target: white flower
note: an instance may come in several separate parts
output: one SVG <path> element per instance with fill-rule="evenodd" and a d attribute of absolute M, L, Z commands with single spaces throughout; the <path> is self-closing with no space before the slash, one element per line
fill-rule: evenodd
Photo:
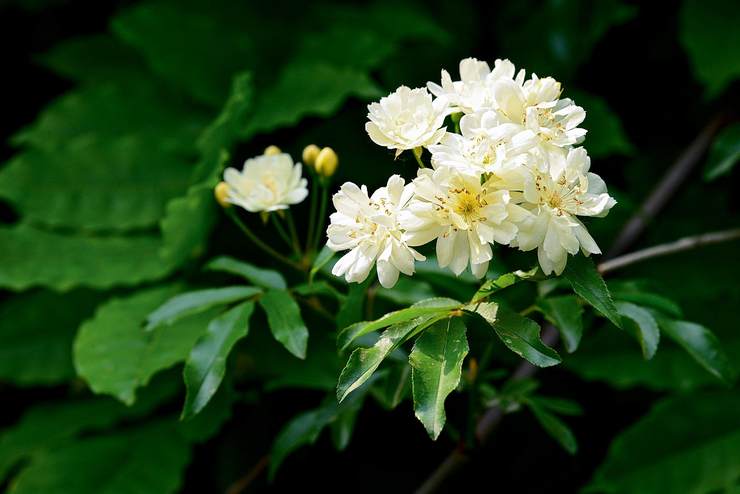
<path fill-rule="evenodd" d="M 460 121 L 461 134 L 447 133 L 439 144 L 429 147 L 432 157 L 432 163 L 435 168 L 446 166 L 454 168 L 463 173 L 478 175 L 494 173 L 500 179 L 507 180 L 507 187 L 514 187 L 522 182 L 522 167 L 529 159 L 528 151 L 538 144 L 537 138 L 533 131 L 516 124 L 503 122 L 496 111 L 487 111 L 464 115 Z M 516 183 L 509 183 L 512 179 Z"/>
<path fill-rule="evenodd" d="M 511 203 L 509 191 L 495 189 L 487 182 L 481 184 L 480 177 L 460 173 L 449 167 L 443 167 L 435 170 L 423 169 L 414 181 L 415 195 L 408 205 L 399 215 L 399 222 L 406 232 L 404 237 L 410 246 L 418 246 L 436 239 L 436 252 L 440 267 L 449 267 L 457 276 L 464 271 L 469 262 L 474 275 L 479 278 L 485 274 L 492 256 L 491 243 L 509 244 L 517 232 L 516 222 L 524 218 L 527 214 L 524 209 Z"/>
<path fill-rule="evenodd" d="M 559 99 L 561 92 L 561 84 L 551 77 L 539 78 L 533 74 L 531 78 L 522 84 L 515 81 L 503 78 L 497 80 L 493 86 L 494 97 L 499 111 L 512 122 L 523 125 L 537 134 L 545 145 L 560 147 L 565 147 L 581 142 L 587 131 L 577 126 L 583 122 L 586 114 L 583 108 L 576 105 L 569 99 Z"/>
<path fill-rule="evenodd" d="M 396 157 L 403 151 L 435 144 L 441 139 L 445 132 L 444 121 L 449 112 L 445 101 L 438 99 L 434 101 L 429 93 L 425 88 L 412 89 L 402 85 L 395 92 L 368 106 L 368 117 L 370 121 L 366 123 L 365 128 L 371 139 L 378 145 L 397 150 Z"/>
<path fill-rule="evenodd" d="M 395 285 L 401 272 L 410 276 L 415 272 L 414 261 L 426 259 L 406 244 L 397 220 L 397 213 L 406 205 L 413 194 L 413 184 L 404 185 L 404 181 L 399 175 L 394 175 L 389 178 L 386 187 L 379 188 L 369 197 L 365 186 L 360 187 L 350 182 L 345 183 L 333 197 L 333 203 L 337 211 L 330 216 L 330 224 L 327 230 L 328 239 L 327 246 L 334 251 L 351 249 L 334 266 L 332 273 L 337 276 L 344 276 L 348 282 L 361 282 L 365 280 L 376 261 L 378 277 L 382 286 L 389 288 Z"/>
<path fill-rule="evenodd" d="M 307 181 L 302 175 L 302 168 L 300 163 L 294 164 L 292 158 L 286 153 L 271 155 L 263 155 L 249 159 L 245 163 L 241 172 L 234 168 L 227 168 L 224 173 L 224 180 L 228 186 L 227 202 L 240 206 L 250 212 L 274 211 L 288 208 L 288 206 L 302 202 L 308 194 Z"/>
<path fill-rule="evenodd" d="M 538 249 L 538 259 L 545 275 L 554 272 L 559 275 L 565 268 L 568 254 L 576 254 L 580 248 L 585 255 L 601 253 L 600 249 L 577 216 L 605 216 L 617 202 L 607 193 L 605 182 L 597 175 L 589 172 L 590 160 L 583 147 L 567 150 L 561 150 L 556 159 L 550 159 L 548 171 L 532 169 L 530 179 L 524 189 L 522 206 L 533 214 L 519 225 L 519 233 L 512 245 L 524 250 Z"/>

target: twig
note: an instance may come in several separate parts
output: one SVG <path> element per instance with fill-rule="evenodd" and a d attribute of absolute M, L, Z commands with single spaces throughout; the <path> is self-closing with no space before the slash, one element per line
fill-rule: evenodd
<path fill-rule="evenodd" d="M 225 492 L 225 494 L 239 494 L 245 490 L 253 481 L 257 479 L 267 466 L 269 462 L 269 455 L 265 455 L 242 477 L 229 486 Z"/>
<path fill-rule="evenodd" d="M 237 213 L 230 209 L 226 209 L 226 213 L 249 239 L 258 247 L 264 251 L 264 252 L 283 263 L 299 271 L 305 271 L 303 267 L 281 254 L 265 243 L 254 233 L 246 225 L 237 215 Z"/>
<path fill-rule="evenodd" d="M 661 181 L 646 200 L 638 212 L 632 217 L 621 231 L 609 252 L 604 257 L 607 261 L 617 256 L 631 245 L 644 230 L 649 220 L 655 216 L 675 193 L 688 174 L 701 159 L 713 136 L 723 123 L 724 119 L 721 115 L 712 120 L 674 163 Z M 417 490 L 415 494 L 430 494 L 438 491 L 450 477 L 464 466 L 470 459 L 464 451 L 456 449 L 445 459 Z M 480 419 L 476 428 L 476 436 L 480 445 L 484 444 L 503 418 L 503 410 L 495 405 L 488 409 Z M 532 377 L 538 369 L 525 360 L 516 368 L 511 380 Z M 555 345 L 559 338 L 559 333 L 553 325 L 547 324 L 542 334 L 542 341 L 551 346 Z"/>
<path fill-rule="evenodd" d="M 697 248 L 704 246 L 733 240 L 740 239 L 740 228 L 726 230 L 687 237 L 668 243 L 658 245 L 623 255 L 601 263 L 598 267 L 599 271 L 603 274 L 638 262 L 657 257 Z"/>

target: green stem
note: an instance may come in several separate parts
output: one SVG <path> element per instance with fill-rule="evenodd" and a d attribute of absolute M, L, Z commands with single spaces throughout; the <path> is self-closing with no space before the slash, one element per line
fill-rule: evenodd
<path fill-rule="evenodd" d="M 293 217 L 291 212 L 289 208 L 286 213 L 287 221 L 294 251 L 300 258 L 302 255 L 300 244 L 298 237 L 297 231 Z"/>
<path fill-rule="evenodd" d="M 324 228 L 325 218 L 328 200 L 328 184 L 322 181 L 321 186 L 321 192 L 319 212 L 317 219 L 316 229 L 314 233 L 314 237 L 312 241 L 312 251 L 315 252 L 318 250 L 318 245 Z"/>
<path fill-rule="evenodd" d="M 266 244 L 246 226 L 246 224 L 239 218 L 234 210 L 230 208 L 225 210 L 227 214 L 249 239 L 258 247 L 263 250 L 263 251 L 277 260 L 299 271 L 304 271 L 300 265 L 281 254 Z"/>
<path fill-rule="evenodd" d="M 312 186 L 310 198 L 309 222 L 308 226 L 306 244 L 306 250 L 309 256 L 313 254 L 312 250 L 313 238 L 315 232 L 317 200 L 319 192 L 318 176 L 314 175 L 311 180 Z"/>
<path fill-rule="evenodd" d="M 290 239 L 287 233 L 277 217 L 278 215 L 270 213 L 270 217 L 274 226 L 283 240 L 285 241 L 288 246 L 292 248 L 292 244 Z"/>
<path fill-rule="evenodd" d="M 425 163 L 421 160 L 421 156 L 423 152 L 423 148 L 421 146 L 413 149 L 412 152 L 420 168 L 426 168 Z"/>

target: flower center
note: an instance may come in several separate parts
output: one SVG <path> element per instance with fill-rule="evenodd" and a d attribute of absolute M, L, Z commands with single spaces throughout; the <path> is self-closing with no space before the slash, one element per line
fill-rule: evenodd
<path fill-rule="evenodd" d="M 451 189 L 451 192 L 454 198 L 454 211 L 464 218 L 469 223 L 484 219 L 479 214 L 480 209 L 486 205 L 485 201 L 481 199 L 480 194 L 475 194 L 466 188 Z"/>

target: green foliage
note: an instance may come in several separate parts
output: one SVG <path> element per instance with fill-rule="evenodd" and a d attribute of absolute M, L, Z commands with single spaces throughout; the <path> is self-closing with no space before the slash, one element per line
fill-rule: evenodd
<path fill-rule="evenodd" d="M 537 301 L 537 306 L 544 314 L 548 321 L 558 329 L 568 352 L 573 353 L 577 349 L 583 334 L 583 320 L 582 322 L 583 309 L 575 296 L 569 295 L 549 297 Z"/>
<path fill-rule="evenodd" d="M 260 305 L 267 315 L 268 323 L 273 335 L 292 355 L 305 360 L 309 334 L 300 312 L 300 308 L 287 291 L 283 290 L 268 290 L 259 300 Z"/>
<path fill-rule="evenodd" d="M 574 100 L 576 104 L 584 108 L 587 114 L 584 126 L 588 128 L 587 141 L 588 154 L 593 158 L 599 158 L 614 154 L 630 155 L 634 154 L 635 150 L 625 133 L 619 120 L 605 100 L 595 95 L 577 90 L 569 90 L 566 96 Z"/>
<path fill-rule="evenodd" d="M 704 176 L 705 180 L 710 181 L 729 173 L 740 159 L 740 124 L 736 123 L 726 127 L 716 136 L 709 153 L 704 171 Z"/>
<path fill-rule="evenodd" d="M 444 403 L 448 395 L 457 388 L 461 375 L 463 361 L 469 350 L 465 326 L 460 317 L 452 317 L 437 322 L 430 327 L 417 339 L 409 358 L 412 371 L 412 385 L 415 413 L 426 429 L 431 438 L 436 440 L 441 432 L 446 420 Z"/>
<path fill-rule="evenodd" d="M 211 261 L 206 265 L 206 269 L 224 272 L 239 276 L 256 285 L 268 289 L 276 289 L 281 290 L 287 288 L 286 282 L 283 276 L 277 271 L 259 268 L 249 263 L 228 257 L 220 257 Z"/>
<path fill-rule="evenodd" d="M 576 453 L 578 448 L 576 439 L 571 430 L 562 421 L 549 411 L 536 400 L 528 400 L 527 405 L 537 420 L 546 432 L 557 441 L 558 441 L 565 450 L 572 455 Z"/>
<path fill-rule="evenodd" d="M 596 268 L 595 264 L 591 259 L 581 255 L 570 257 L 563 274 L 570 283 L 575 293 L 581 297 L 598 311 L 602 315 L 611 321 L 616 327 L 621 327 L 621 320 L 607 287 Z"/>
<path fill-rule="evenodd" d="M 707 96 L 717 96 L 726 86 L 740 75 L 740 61 L 732 47 L 740 45 L 740 35 L 735 27 L 740 16 L 740 7 L 731 0 L 713 0 L 706 2 L 695 0 L 685 0 L 682 5 L 681 14 L 681 40 L 688 54 L 696 76 L 707 88 Z"/>
<path fill-rule="evenodd" d="M 657 323 L 651 313 L 647 310 L 634 304 L 627 302 L 617 302 L 616 306 L 619 313 L 622 317 L 624 329 L 631 333 L 639 343 L 645 359 L 651 359 L 656 353 L 660 339 L 660 334 Z"/>

